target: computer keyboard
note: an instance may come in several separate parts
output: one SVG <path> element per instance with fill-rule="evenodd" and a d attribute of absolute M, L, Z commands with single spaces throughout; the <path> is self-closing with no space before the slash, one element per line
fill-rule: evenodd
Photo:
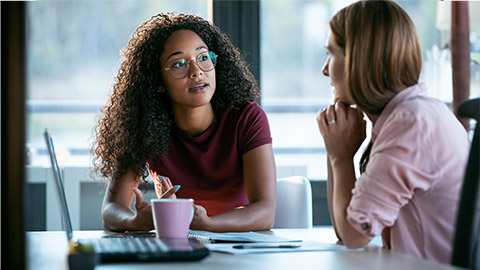
<path fill-rule="evenodd" d="M 95 251 L 101 253 L 138 253 L 136 252 L 145 253 L 156 253 L 167 252 L 170 250 L 161 239 L 155 238 L 111 238 L 89 239 L 82 239 L 80 244 L 85 244 L 93 246 Z"/>

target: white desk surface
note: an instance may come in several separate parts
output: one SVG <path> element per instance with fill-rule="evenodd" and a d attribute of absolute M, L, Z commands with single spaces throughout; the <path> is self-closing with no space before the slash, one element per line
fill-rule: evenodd
<path fill-rule="evenodd" d="M 138 264 L 111 264 L 97 265 L 94 270 L 121 269 L 197 269 L 201 270 L 214 269 L 246 269 L 250 270 L 283 269 L 303 270 L 308 269 L 366 269 L 371 270 L 380 269 L 384 270 L 409 269 L 437 270 L 448 269 L 462 269 L 448 265 L 420 259 L 404 254 L 387 250 L 375 245 L 370 245 L 363 249 L 340 251 L 293 252 L 285 253 L 269 253 L 242 255 L 235 255 L 213 252 L 203 260 L 195 262 L 142 263 Z M 66 236 L 63 231 L 49 231 L 47 232 L 27 232 L 27 269 L 34 270 L 52 269 L 61 270 L 67 270 L 67 254 L 68 250 Z M 335 244 L 336 238 L 332 229 L 320 227 L 311 229 L 272 229 L 274 234 L 283 237 Z M 73 235 L 77 238 L 96 238 L 106 233 L 102 231 L 75 231 Z"/>

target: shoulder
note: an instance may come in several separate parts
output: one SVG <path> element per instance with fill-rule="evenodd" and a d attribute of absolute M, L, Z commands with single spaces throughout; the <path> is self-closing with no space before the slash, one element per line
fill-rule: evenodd
<path fill-rule="evenodd" d="M 401 101 L 394 109 L 388 117 L 379 132 L 372 150 L 372 155 L 375 153 L 391 154 L 404 161 L 409 160 L 411 164 L 422 164 L 427 166 L 429 160 L 443 160 L 439 164 L 445 164 L 443 158 L 447 159 L 458 156 L 463 156 L 468 148 L 468 137 L 466 131 L 456 117 L 444 103 L 437 99 L 425 96 L 418 96 Z M 440 168 L 433 167 L 428 171 L 432 172 Z"/>
<path fill-rule="evenodd" d="M 254 102 L 246 102 L 242 110 L 242 111 L 244 114 L 253 115 L 266 115 L 264 111 L 260 105 Z"/>
<path fill-rule="evenodd" d="M 433 126 L 438 123 L 438 121 L 444 118 L 454 120 L 454 115 L 443 102 L 437 99 L 425 96 L 416 96 L 416 97 L 405 100 L 399 103 L 394 109 L 389 117 L 389 122 L 392 121 L 399 122 L 400 124 L 407 125 L 417 124 L 422 125 Z"/>
<path fill-rule="evenodd" d="M 375 146 L 376 149 L 382 149 L 385 147 L 407 146 L 408 149 L 413 150 L 417 149 L 421 145 L 425 147 L 431 144 L 431 141 L 440 133 L 447 132 L 448 125 L 445 125 L 444 121 L 455 124 L 456 119 L 443 102 L 426 96 L 415 96 L 401 101 L 385 116 L 385 120 L 378 128 Z"/>

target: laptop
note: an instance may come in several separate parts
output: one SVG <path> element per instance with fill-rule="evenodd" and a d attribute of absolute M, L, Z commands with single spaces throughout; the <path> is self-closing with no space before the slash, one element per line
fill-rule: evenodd
<path fill-rule="evenodd" d="M 201 242 L 195 239 L 185 238 L 156 238 L 154 234 L 147 233 L 140 234 L 144 237 L 137 237 L 131 233 L 107 235 L 107 237 L 97 238 L 74 239 L 71 220 L 69 214 L 61 176 L 54 149 L 53 140 L 48 130 L 45 130 L 44 135 L 51 163 L 56 190 L 58 196 L 62 219 L 63 227 L 66 232 L 70 248 L 75 247 L 84 247 L 79 250 L 94 252 L 100 263 L 140 262 L 182 261 L 196 261 L 204 258 L 211 253 Z"/>

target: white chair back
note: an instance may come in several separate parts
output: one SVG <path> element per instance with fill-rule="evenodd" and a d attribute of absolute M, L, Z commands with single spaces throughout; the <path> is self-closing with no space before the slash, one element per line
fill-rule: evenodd
<path fill-rule="evenodd" d="M 311 186 L 309 180 L 301 176 L 294 176 L 290 177 L 277 179 L 277 204 L 275 222 L 274 228 L 312 228 L 312 195 Z"/>

